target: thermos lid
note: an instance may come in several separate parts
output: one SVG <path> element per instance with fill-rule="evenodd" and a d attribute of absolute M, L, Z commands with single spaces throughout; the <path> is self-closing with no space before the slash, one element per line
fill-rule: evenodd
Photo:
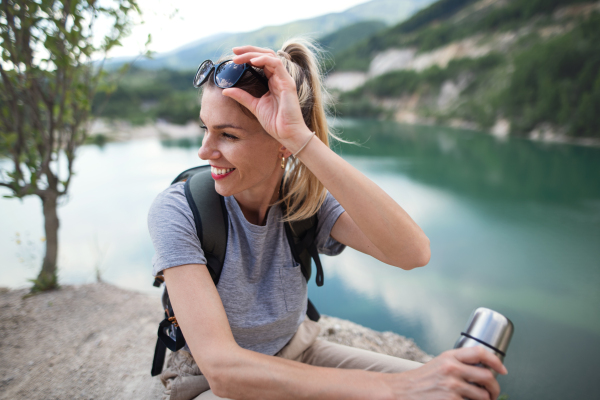
<path fill-rule="evenodd" d="M 469 337 L 498 351 L 504 355 L 509 345 L 514 329 L 513 323 L 507 318 L 501 314 L 488 308 L 480 307 L 473 312 L 462 335 Z"/>

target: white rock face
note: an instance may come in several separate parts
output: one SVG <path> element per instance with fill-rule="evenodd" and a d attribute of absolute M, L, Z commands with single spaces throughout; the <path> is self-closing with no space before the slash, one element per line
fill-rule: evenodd
<path fill-rule="evenodd" d="M 416 51 L 415 49 L 389 49 L 376 55 L 371 62 L 368 73 L 369 77 L 374 77 L 394 70 L 411 69 Z"/>
<path fill-rule="evenodd" d="M 371 62 L 368 73 L 368 77 L 371 78 L 396 70 L 412 70 L 421 71 L 436 65 L 442 68 L 446 68 L 449 62 L 454 59 L 465 58 L 478 58 L 486 55 L 493 50 L 504 51 L 520 36 L 511 32 L 496 35 L 482 44 L 483 37 L 479 36 L 475 36 L 464 39 L 425 53 L 417 54 L 415 49 L 409 48 L 394 48 L 386 50 L 376 55 Z"/>
<path fill-rule="evenodd" d="M 492 135 L 493 135 L 499 138 L 507 138 L 510 132 L 510 123 L 507 119 L 499 118 L 494 125 L 491 130 Z"/>
<path fill-rule="evenodd" d="M 468 85 L 472 81 L 472 77 L 468 74 L 463 73 L 458 77 L 456 81 L 448 80 L 443 83 L 438 97 L 437 102 L 438 107 L 442 110 L 446 110 L 451 107 L 454 102 L 458 99 L 460 94 Z"/>
<path fill-rule="evenodd" d="M 363 72 L 336 72 L 329 75 L 327 77 L 325 80 L 325 84 L 327 88 L 332 89 L 337 89 L 343 91 L 350 91 L 364 84 L 367 79 L 367 74 Z"/>
<path fill-rule="evenodd" d="M 413 67 L 415 70 L 420 71 L 436 65 L 441 68 L 445 68 L 451 60 L 462 58 L 477 58 L 485 55 L 489 53 L 492 48 L 488 45 L 479 46 L 477 43 L 479 38 L 472 37 L 456 42 L 448 44 L 448 45 L 432 51 L 421 54 L 414 60 Z"/>

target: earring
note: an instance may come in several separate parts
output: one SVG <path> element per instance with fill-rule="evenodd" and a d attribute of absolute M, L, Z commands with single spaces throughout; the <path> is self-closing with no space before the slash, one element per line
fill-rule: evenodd
<path fill-rule="evenodd" d="M 284 169 L 285 169 L 285 157 L 282 156 L 281 161 L 281 168 Z"/>

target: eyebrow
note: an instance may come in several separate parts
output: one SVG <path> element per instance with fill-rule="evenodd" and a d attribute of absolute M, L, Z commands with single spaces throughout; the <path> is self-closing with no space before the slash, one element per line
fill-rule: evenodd
<path fill-rule="evenodd" d="M 214 126 L 213 128 L 219 130 L 221 130 L 229 128 L 241 130 L 246 130 L 243 128 L 232 124 L 226 123 L 227 124 L 222 124 Z M 204 125 L 206 125 L 201 118 L 200 117 L 200 122 Z"/>

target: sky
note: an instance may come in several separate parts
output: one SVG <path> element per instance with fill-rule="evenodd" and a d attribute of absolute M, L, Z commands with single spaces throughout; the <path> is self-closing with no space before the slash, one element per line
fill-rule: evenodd
<path fill-rule="evenodd" d="M 267 26 L 284 24 L 292 21 L 314 17 L 334 12 L 340 12 L 358 4 L 367 2 L 367 0 L 305 0 L 290 3 L 279 0 L 230 0 L 226 1 L 188 0 L 165 1 L 161 0 L 138 0 L 142 11 L 143 23 L 138 23 L 132 30 L 131 35 L 122 41 L 123 46 L 112 50 L 109 56 L 114 57 L 136 55 L 143 51 L 148 34 L 152 33 L 151 51 L 166 52 L 201 38 L 224 32 L 248 32 Z"/>

